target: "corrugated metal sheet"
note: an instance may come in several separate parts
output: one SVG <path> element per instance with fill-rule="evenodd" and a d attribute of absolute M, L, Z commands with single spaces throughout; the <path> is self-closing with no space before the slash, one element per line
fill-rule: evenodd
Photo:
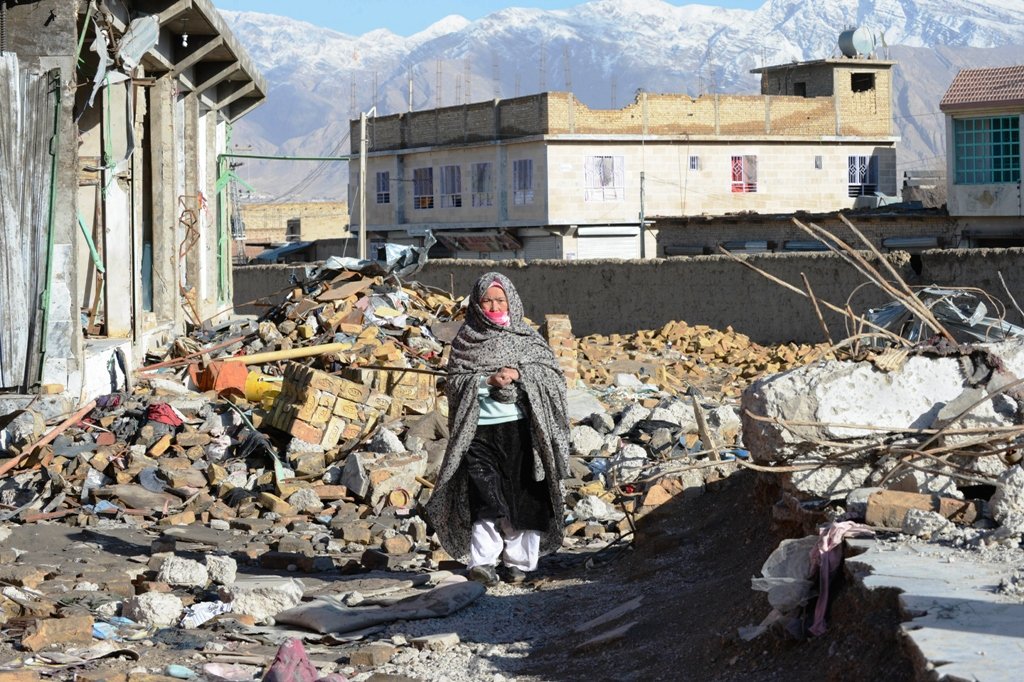
<path fill-rule="evenodd" d="M 577 241 L 577 258 L 582 259 L 636 259 L 640 257 L 640 251 L 639 236 L 586 236 L 580 235 Z"/>
<path fill-rule="evenodd" d="M 16 53 L 0 53 L 0 388 L 25 389 L 37 380 L 41 316 L 40 299 L 46 268 L 46 235 L 51 174 L 49 148 L 53 122 L 53 106 L 46 75 L 30 73 L 21 68 Z"/>
<path fill-rule="evenodd" d="M 523 237 L 521 240 L 523 244 L 522 257 L 527 260 L 544 259 L 561 259 L 561 236 L 545 236 L 543 237 Z"/>

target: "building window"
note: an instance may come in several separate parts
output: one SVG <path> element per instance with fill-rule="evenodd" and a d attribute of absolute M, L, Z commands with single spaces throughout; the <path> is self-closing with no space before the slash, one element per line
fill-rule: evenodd
<path fill-rule="evenodd" d="M 472 164 L 471 170 L 471 192 L 472 196 L 471 203 L 473 207 L 489 207 L 493 205 L 494 194 L 493 187 L 492 164 L 488 162 Z"/>
<path fill-rule="evenodd" d="M 534 196 L 532 173 L 532 159 L 513 160 L 513 203 L 516 205 L 532 204 Z"/>
<path fill-rule="evenodd" d="M 822 155 L 815 155 L 814 160 L 814 168 L 820 171 L 823 167 L 823 159 Z"/>
<path fill-rule="evenodd" d="M 624 169 L 623 156 L 591 156 L 586 158 L 585 165 L 585 201 L 617 201 L 624 199 Z"/>
<path fill-rule="evenodd" d="M 462 206 L 461 173 L 461 166 L 453 165 L 441 167 L 440 180 L 440 207 L 445 208 L 454 208 Z"/>
<path fill-rule="evenodd" d="M 434 199 L 433 178 L 432 167 L 414 169 L 413 174 L 413 209 L 432 209 L 434 206 Z"/>
<path fill-rule="evenodd" d="M 852 92 L 867 92 L 875 89 L 875 73 L 855 73 L 851 75 L 851 88 Z"/>
<path fill-rule="evenodd" d="M 806 82 L 794 82 L 793 87 L 793 92 L 794 96 L 806 97 Z"/>
<path fill-rule="evenodd" d="M 689 170 L 696 171 L 700 170 L 700 161 L 699 156 L 691 155 L 689 158 Z"/>
<path fill-rule="evenodd" d="M 386 204 L 390 203 L 390 171 L 376 172 L 376 204 Z"/>
<path fill-rule="evenodd" d="M 999 116 L 978 118 L 954 119 L 955 184 L 984 184 L 1012 183 L 1020 181 L 1020 121 L 1018 116 Z"/>
<path fill-rule="evenodd" d="M 752 193 L 757 192 L 757 159 L 756 155 L 731 156 L 731 191 L 735 193 Z"/>
<path fill-rule="evenodd" d="M 865 196 L 874 196 L 878 186 L 878 156 L 848 156 L 848 196 L 852 197 Z"/>

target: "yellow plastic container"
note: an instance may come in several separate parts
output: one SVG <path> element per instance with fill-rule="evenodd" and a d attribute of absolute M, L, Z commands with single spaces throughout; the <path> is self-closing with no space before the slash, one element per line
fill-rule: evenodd
<path fill-rule="evenodd" d="M 281 392 L 282 386 L 283 378 L 279 377 L 272 377 L 256 371 L 250 371 L 247 376 L 244 387 L 244 394 L 246 399 L 251 402 L 262 402 L 267 399 L 272 400 Z"/>

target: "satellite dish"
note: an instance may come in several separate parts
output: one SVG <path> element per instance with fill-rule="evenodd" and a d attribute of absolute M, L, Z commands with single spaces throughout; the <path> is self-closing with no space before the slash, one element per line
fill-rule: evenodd
<path fill-rule="evenodd" d="M 874 47 L 874 41 L 870 32 L 864 28 L 851 28 L 843 31 L 839 36 L 838 41 L 838 45 L 843 55 L 848 58 L 865 57 L 871 53 Z"/>

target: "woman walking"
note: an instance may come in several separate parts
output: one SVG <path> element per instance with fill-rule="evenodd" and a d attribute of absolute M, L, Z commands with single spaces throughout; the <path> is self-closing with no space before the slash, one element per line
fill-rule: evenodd
<path fill-rule="evenodd" d="M 518 582 L 537 566 L 539 554 L 558 550 L 563 540 L 563 479 L 568 477 L 569 427 L 565 378 L 549 345 L 523 320 L 523 305 L 510 279 L 498 273 L 486 273 L 476 282 L 468 303 L 467 318 L 452 345 L 446 390 L 449 403 L 450 441 L 426 512 L 446 551 L 456 559 L 467 561 L 470 578 L 489 586 L 498 583 L 498 562 L 502 563 L 507 581 Z"/>

